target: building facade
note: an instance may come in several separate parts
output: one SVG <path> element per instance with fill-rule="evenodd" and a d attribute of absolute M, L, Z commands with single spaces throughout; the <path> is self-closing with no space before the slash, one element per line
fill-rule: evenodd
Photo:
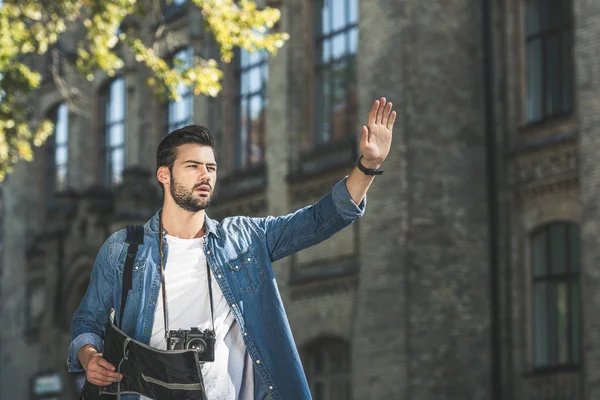
<path fill-rule="evenodd" d="M 600 36 L 600 3 L 590 0 L 427 1 L 287 0 L 268 4 L 282 9 L 280 28 L 292 37 L 277 56 L 240 52 L 224 70 L 223 90 L 217 98 L 198 97 L 182 86 L 180 102 L 161 103 L 146 85 L 147 74 L 127 53 L 122 73 L 85 82 L 57 57 L 42 61 L 67 84 L 48 78 L 34 100 L 38 114 L 55 119 L 57 130 L 32 163 L 21 163 L 3 185 L 0 214 L 3 222 L 0 292 L 0 399 L 75 398 L 82 377 L 65 372 L 70 319 L 85 291 L 97 250 L 111 232 L 148 219 L 161 203 L 160 190 L 155 178 L 155 149 L 162 138 L 173 129 L 191 123 L 207 125 L 216 135 L 219 176 L 210 217 L 282 215 L 316 201 L 351 170 L 358 157 L 357 137 L 373 100 L 386 95 L 398 112 L 391 152 L 370 190 L 365 217 L 327 241 L 275 263 L 276 276 L 315 399 L 507 400 L 592 399 L 600 398 L 600 277 L 597 233 L 600 229 Z M 162 21 L 170 36 L 158 44 L 162 56 L 188 63 L 195 57 L 218 57 L 218 48 L 202 28 L 200 11 L 180 0 L 165 9 L 165 21 L 145 20 L 139 24 L 150 37 Z M 76 42 L 74 33 L 62 41 L 61 57 L 66 57 Z"/>

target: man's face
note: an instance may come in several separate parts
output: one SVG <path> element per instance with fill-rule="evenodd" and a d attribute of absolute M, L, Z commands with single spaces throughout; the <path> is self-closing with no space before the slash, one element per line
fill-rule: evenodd
<path fill-rule="evenodd" d="M 213 150 L 211 147 L 197 144 L 185 144 L 178 148 L 177 156 L 171 174 L 170 192 L 176 204 L 183 209 L 190 212 L 196 212 L 207 208 L 212 197 L 217 178 L 216 173 L 217 167 Z"/>

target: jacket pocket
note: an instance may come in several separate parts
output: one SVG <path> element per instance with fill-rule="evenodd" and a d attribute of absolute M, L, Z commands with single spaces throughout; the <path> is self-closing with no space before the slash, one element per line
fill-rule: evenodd
<path fill-rule="evenodd" d="M 227 262 L 227 265 L 239 289 L 244 292 L 255 291 L 260 285 L 264 279 L 264 274 L 252 250 L 248 250 L 238 257 Z"/>
<path fill-rule="evenodd" d="M 136 258 L 132 266 L 132 283 L 131 294 L 135 294 L 140 293 L 144 284 L 144 273 L 146 268 L 147 260 L 142 258 Z M 124 261 L 118 265 L 118 278 L 122 286 L 123 281 L 124 265 Z"/>

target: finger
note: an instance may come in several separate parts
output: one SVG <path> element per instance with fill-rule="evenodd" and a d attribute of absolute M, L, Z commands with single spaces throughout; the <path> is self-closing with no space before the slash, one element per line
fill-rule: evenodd
<path fill-rule="evenodd" d="M 106 369 L 111 371 L 115 371 L 116 369 L 114 366 L 105 359 L 100 357 L 98 357 L 98 365 L 99 365 Z"/>
<path fill-rule="evenodd" d="M 100 363 L 95 363 L 91 365 L 90 365 L 88 369 L 91 373 L 98 374 L 99 374 L 108 378 L 114 379 L 118 379 L 121 375 L 113 370 L 114 369 L 109 369 L 104 366 L 99 364 Z M 108 366 L 112 366 L 105 360 L 105 364 L 108 364 Z"/>
<path fill-rule="evenodd" d="M 368 124 L 370 125 L 375 123 L 377 113 L 379 106 L 379 101 L 377 100 L 373 103 L 371 111 L 369 113 L 368 120 Z"/>
<path fill-rule="evenodd" d="M 390 119 L 389 118 L 386 128 L 391 131 L 393 127 L 396 117 L 397 114 L 394 110 L 391 114 Z"/>
<path fill-rule="evenodd" d="M 380 106 L 377 114 L 375 123 L 380 124 L 382 123 L 384 109 L 385 107 L 386 101 L 385 97 L 382 97 L 380 100 Z"/>
<path fill-rule="evenodd" d="M 360 142 L 361 147 L 363 147 L 367 145 L 368 143 L 368 128 L 365 126 L 362 127 Z"/>
<path fill-rule="evenodd" d="M 387 126 L 393 105 L 392 102 L 388 102 L 385 108 L 383 116 L 383 119 L 382 123 Z"/>
<path fill-rule="evenodd" d="M 118 372 L 113 372 L 102 367 L 95 367 L 97 368 L 90 369 L 90 375 L 91 375 L 95 377 L 101 377 L 104 379 L 109 379 L 113 382 L 117 381 L 123 377 L 122 374 L 116 373 Z"/>
<path fill-rule="evenodd" d="M 91 372 L 87 377 L 89 381 L 97 385 L 104 386 L 106 386 L 119 381 L 119 379 L 115 378 L 107 377 L 101 374 L 93 372 Z"/>

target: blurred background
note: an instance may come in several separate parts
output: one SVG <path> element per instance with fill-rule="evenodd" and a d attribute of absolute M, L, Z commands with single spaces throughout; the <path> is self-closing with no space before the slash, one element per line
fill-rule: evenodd
<path fill-rule="evenodd" d="M 166 133 L 191 123 L 206 125 L 216 134 L 219 172 L 215 198 L 207 213 L 212 217 L 281 215 L 315 202 L 350 171 L 359 156 L 357 140 L 373 100 L 385 95 L 398 112 L 391 151 L 369 192 L 365 217 L 326 242 L 275 263 L 276 277 L 315 400 L 402 399 L 576 400 L 600 399 L 600 275 L 597 236 L 600 226 L 600 2 L 592 0 L 428 1 L 406 0 L 269 0 L 265 5 L 281 9 L 281 20 L 273 29 L 291 35 L 277 55 L 236 49 L 232 63 L 223 64 L 222 91 L 215 97 L 196 95 L 187 85 L 178 85 L 179 101 L 160 101 L 146 84 L 149 73 L 130 56 L 116 75 L 98 74 L 89 82 L 62 60 L 70 55 L 58 47 L 35 60 L 44 78 L 30 104 L 36 117 L 54 121 L 53 133 L 29 162 L 20 161 L 1 185 L 0 399 L 76 399 L 85 376 L 66 372 L 70 319 L 84 294 L 97 251 L 109 234 L 130 224 L 145 222 L 162 203 L 155 175 L 155 149 Z M 219 58 L 219 48 L 212 35 L 201 28 L 202 11 L 185 0 L 162 4 L 162 23 L 144 19 L 137 28 L 153 34 L 159 25 L 171 34 L 158 56 L 185 66 L 196 56 Z M 63 46 L 76 45 L 78 38 L 75 32 L 61 38 Z"/>

